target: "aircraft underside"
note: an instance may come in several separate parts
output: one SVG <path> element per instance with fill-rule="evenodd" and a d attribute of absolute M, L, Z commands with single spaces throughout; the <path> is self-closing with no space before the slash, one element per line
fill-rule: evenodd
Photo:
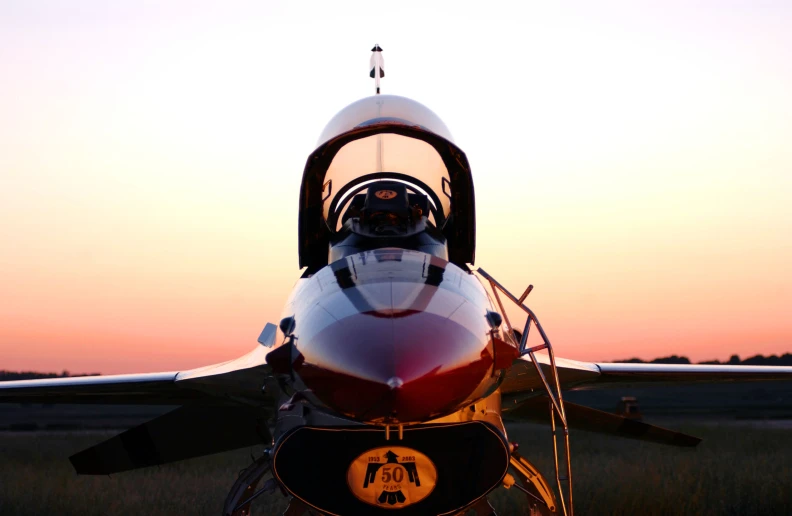
<path fill-rule="evenodd" d="M 420 515 L 450 515 L 463 513 L 472 508 L 482 515 L 495 514 L 487 499 L 487 494 L 500 486 L 511 487 L 517 482 L 516 491 L 522 491 L 529 514 L 548 515 L 556 513 L 555 495 L 548 482 L 531 463 L 519 455 L 513 443 L 509 443 L 500 416 L 500 392 L 495 392 L 487 399 L 439 420 L 420 425 L 386 427 L 362 424 L 307 409 L 304 405 L 286 406 L 273 431 L 282 433 L 273 447 L 269 447 L 242 473 L 227 497 L 223 515 L 234 516 L 249 515 L 255 500 L 261 496 L 291 496 L 291 503 L 285 514 L 393 514 Z"/>

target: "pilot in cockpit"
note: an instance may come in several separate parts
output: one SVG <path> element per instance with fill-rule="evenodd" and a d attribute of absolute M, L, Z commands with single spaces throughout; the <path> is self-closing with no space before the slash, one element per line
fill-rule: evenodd
<path fill-rule="evenodd" d="M 439 117 L 423 105 L 403 97 L 388 95 L 375 95 L 347 106 L 329 122 L 318 139 L 318 147 L 306 162 L 300 194 L 300 264 L 313 273 L 329 263 L 344 257 L 370 250 L 389 247 L 420 251 L 464 267 L 474 261 L 475 237 L 475 216 L 474 195 L 470 168 L 464 153 L 455 145 L 448 129 Z"/>
<path fill-rule="evenodd" d="M 345 219 L 353 217 L 359 218 L 360 227 L 370 234 L 378 236 L 397 236 L 406 234 L 411 226 L 420 221 L 425 212 L 421 205 L 427 202 L 426 197 L 419 194 L 410 194 L 405 184 L 394 181 L 379 181 L 369 186 L 366 194 L 358 196 L 352 202 Z"/>

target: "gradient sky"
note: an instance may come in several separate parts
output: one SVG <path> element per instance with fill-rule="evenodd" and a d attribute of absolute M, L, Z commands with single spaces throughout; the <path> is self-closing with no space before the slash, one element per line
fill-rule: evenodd
<path fill-rule="evenodd" d="M 379 41 L 387 64 L 383 92 L 409 96 L 429 106 L 445 121 L 472 164 L 477 197 L 478 235 L 477 263 L 516 291 L 535 285 L 529 300 L 562 357 L 593 360 L 685 354 L 695 360 L 792 351 L 792 6 L 789 2 L 565 2 L 564 8 L 543 3 L 325 2 L 37 2 L 5 0 L 0 6 L 0 369 L 136 372 L 183 369 L 233 358 L 249 351 L 266 321 L 276 322 L 298 272 L 296 238 L 299 185 L 303 165 L 325 123 L 343 106 L 374 91 L 367 69 L 371 46 Z"/>

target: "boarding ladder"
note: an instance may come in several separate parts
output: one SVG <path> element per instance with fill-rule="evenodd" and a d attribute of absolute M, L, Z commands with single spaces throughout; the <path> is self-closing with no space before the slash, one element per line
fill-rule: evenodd
<path fill-rule="evenodd" d="M 496 301 L 505 321 L 509 335 L 514 335 L 514 329 L 510 322 L 499 293 L 503 293 L 507 297 L 528 315 L 519 346 L 520 356 L 529 355 L 550 401 L 549 405 L 556 481 L 559 495 L 562 512 L 565 516 L 573 516 L 573 499 L 570 445 L 568 426 L 561 389 L 559 377 L 552 346 L 539 321 L 533 311 L 524 304 L 525 299 L 534 287 L 530 284 L 519 299 L 481 268 L 477 268 L 476 272 L 488 281 Z M 566 465 L 566 474 L 562 475 L 559 465 L 559 456 L 558 435 L 556 423 L 556 417 L 560 420 L 564 438 L 564 453 Z M 552 377 L 552 385 L 547 379 L 536 357 L 535 352 L 547 349 Z M 540 345 L 528 348 L 527 344 L 531 325 L 536 327 L 543 341 Z M 567 492 L 566 500 L 562 486 L 562 482 L 566 482 Z"/>

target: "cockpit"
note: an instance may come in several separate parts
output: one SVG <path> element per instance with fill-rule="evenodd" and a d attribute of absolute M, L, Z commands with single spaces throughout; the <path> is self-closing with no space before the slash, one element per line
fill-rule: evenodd
<path fill-rule="evenodd" d="M 330 121 L 320 137 L 319 146 L 308 159 L 303 177 L 300 204 L 300 265 L 314 270 L 351 254 L 378 248 L 391 247 L 418 250 L 462 265 L 473 262 L 475 246 L 475 226 L 473 188 L 469 165 L 463 152 L 452 143 L 451 135 L 444 123 L 425 106 L 404 97 L 379 95 L 363 99 L 346 107 Z"/>
<path fill-rule="evenodd" d="M 354 188 L 357 193 L 347 197 L 344 206 L 331 211 L 331 216 L 328 220 L 329 227 L 338 228 L 331 235 L 329 258 L 331 262 L 349 255 L 377 248 L 392 247 L 421 251 L 448 260 L 448 255 L 445 236 L 437 228 L 434 221 L 442 219 L 443 215 L 435 208 L 437 200 L 430 200 L 429 195 L 412 184 L 391 179 L 372 180 L 363 175 L 363 183 Z"/>
<path fill-rule="evenodd" d="M 429 213 L 427 195 L 420 193 L 408 193 L 407 184 L 386 180 L 373 183 L 363 184 L 367 192 L 353 196 L 342 218 L 342 226 L 365 235 L 375 237 L 392 237 L 403 236 L 409 233 L 411 229 L 417 226 L 424 221 L 425 214 Z"/>

